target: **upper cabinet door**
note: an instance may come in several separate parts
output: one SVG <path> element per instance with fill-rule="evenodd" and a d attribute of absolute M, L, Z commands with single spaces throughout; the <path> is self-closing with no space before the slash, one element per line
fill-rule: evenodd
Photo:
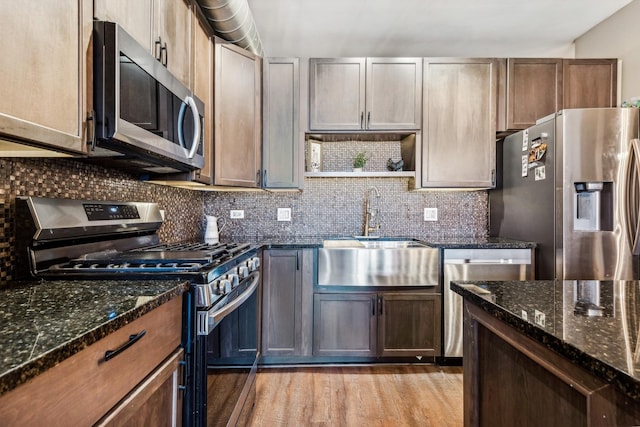
<path fill-rule="evenodd" d="M 188 4 L 183 0 L 154 0 L 154 16 L 155 22 L 153 38 L 154 46 L 160 45 L 160 60 L 167 68 L 170 72 L 189 88 L 191 88 L 190 73 L 190 62 L 191 31 L 192 15 Z"/>
<path fill-rule="evenodd" d="M 299 131 L 300 115 L 299 111 L 300 99 L 300 83 L 299 58 L 265 58 L 263 66 L 263 188 L 299 188 L 301 184 L 301 167 L 304 163 L 300 157 L 300 142 L 303 138 Z"/>
<path fill-rule="evenodd" d="M 209 184 L 213 182 L 213 125 L 214 120 L 213 101 L 213 55 L 214 49 L 212 39 L 210 38 L 207 30 L 202 24 L 198 18 L 194 16 L 194 20 L 192 68 L 193 93 L 203 102 L 205 107 L 204 116 L 204 137 L 203 141 L 204 147 L 204 164 L 203 168 L 196 172 L 195 180 L 200 183 Z"/>
<path fill-rule="evenodd" d="M 333 130 L 337 131 L 346 130 L 358 131 L 375 130 L 400 130 L 420 128 L 421 112 L 422 58 L 313 58 L 309 60 L 310 83 L 309 128 L 313 131 Z"/>
<path fill-rule="evenodd" d="M 214 184 L 222 186 L 260 187 L 262 175 L 261 166 L 261 88 L 260 79 L 261 63 L 260 58 L 249 52 L 229 43 L 215 42 L 214 115 L 214 146 Z"/>
<path fill-rule="evenodd" d="M 0 1 L 0 14 L 3 18 L 0 40 L 0 68 L 2 72 L 0 87 L 0 139 L 6 138 L 44 147 L 80 153 L 86 150 L 84 125 L 87 113 L 91 109 L 92 101 L 87 95 L 87 76 L 91 76 L 91 37 L 92 29 L 91 0 L 63 0 L 52 2 L 29 1 L 24 2 Z"/>
<path fill-rule="evenodd" d="M 615 107 L 617 103 L 617 59 L 564 59 L 563 64 L 564 100 L 563 109 L 576 108 L 600 108 Z"/>
<path fill-rule="evenodd" d="M 310 78 L 309 83 L 310 104 L 309 111 L 309 124 L 310 130 L 364 130 L 365 88 L 365 74 L 366 70 L 364 58 L 310 58 L 309 63 Z"/>
<path fill-rule="evenodd" d="M 494 186 L 495 176 L 495 146 L 497 79 L 499 60 L 491 58 L 485 59 L 426 58 L 424 66 L 423 144 L 422 155 L 422 187 L 473 188 L 490 188 Z"/>
<path fill-rule="evenodd" d="M 192 15 L 188 3 L 184 0 L 94 0 L 94 15 L 96 19 L 109 21 L 117 23 L 156 58 L 166 66 L 172 74 L 191 89 L 190 68 Z"/>
<path fill-rule="evenodd" d="M 138 0 L 134 1 L 126 0 L 94 0 L 94 16 L 97 20 L 108 21 L 117 23 L 140 44 L 151 52 L 153 47 L 152 32 L 153 34 L 153 21 L 152 17 L 153 7 L 153 0 Z"/>
<path fill-rule="evenodd" d="M 422 88 L 422 58 L 367 58 L 366 84 L 366 108 L 365 129 L 370 130 L 386 130 L 419 129 L 421 122 Z"/>
<path fill-rule="evenodd" d="M 507 125 L 506 129 L 513 130 L 525 129 L 535 124 L 538 119 L 554 113 L 561 109 L 563 104 L 563 87 L 562 72 L 563 68 L 562 59 L 554 58 L 550 59 L 540 58 L 533 59 L 519 58 L 510 58 L 507 62 L 508 81 L 507 86 Z"/>

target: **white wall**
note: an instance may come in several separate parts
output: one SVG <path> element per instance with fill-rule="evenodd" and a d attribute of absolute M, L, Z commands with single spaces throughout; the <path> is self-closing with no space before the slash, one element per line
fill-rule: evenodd
<path fill-rule="evenodd" d="M 620 96 L 620 102 L 636 96 L 640 96 L 640 37 L 637 33 L 637 29 L 640 23 L 640 0 L 634 0 L 628 5 L 578 38 L 575 42 L 575 58 L 617 58 L 621 60 L 621 65 Z"/>

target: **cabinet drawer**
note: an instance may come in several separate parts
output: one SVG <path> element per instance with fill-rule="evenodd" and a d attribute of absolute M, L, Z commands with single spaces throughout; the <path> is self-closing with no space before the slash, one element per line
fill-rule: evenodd
<path fill-rule="evenodd" d="M 0 398 L 0 417 L 4 425 L 45 425 L 49 426 L 92 425 L 147 376 L 181 344 L 182 298 L 175 298 L 88 347 Z M 139 334 L 144 329 L 145 335 L 119 354 L 105 362 L 105 351 L 116 349 L 128 341 L 130 336 Z"/>

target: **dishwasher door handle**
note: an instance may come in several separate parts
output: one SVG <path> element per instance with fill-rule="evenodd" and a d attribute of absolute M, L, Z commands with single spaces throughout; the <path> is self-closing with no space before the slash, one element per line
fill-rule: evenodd
<path fill-rule="evenodd" d="M 486 265 L 527 265 L 532 263 L 526 260 L 514 259 L 457 259 L 449 259 L 444 261 L 444 264 L 463 264 Z"/>

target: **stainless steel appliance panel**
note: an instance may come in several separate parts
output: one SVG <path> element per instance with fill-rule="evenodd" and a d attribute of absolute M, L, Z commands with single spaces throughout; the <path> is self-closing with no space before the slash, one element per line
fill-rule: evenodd
<path fill-rule="evenodd" d="M 555 154 L 556 146 L 553 140 L 555 129 L 553 121 L 548 121 L 525 131 L 517 132 L 504 139 L 498 146 L 498 172 L 496 189 L 489 192 L 490 208 L 490 235 L 504 237 L 536 243 L 535 278 L 549 280 L 555 277 L 556 258 L 555 254 L 556 242 L 556 225 L 555 216 L 556 202 L 554 197 L 555 187 Z M 533 141 L 544 136 L 547 144 L 547 151 L 544 161 L 547 173 L 545 180 L 535 180 L 534 172 L 527 170 L 527 176 L 523 177 L 522 160 L 523 156 L 528 156 L 528 149 L 523 151 L 523 140 Z"/>
<path fill-rule="evenodd" d="M 444 249 L 443 283 L 443 311 L 444 315 L 443 330 L 444 334 L 443 347 L 444 358 L 463 357 L 463 326 L 462 297 L 450 290 L 450 281 L 495 280 L 527 280 L 533 278 L 532 261 L 532 251 L 528 249 Z"/>
<path fill-rule="evenodd" d="M 193 170 L 204 167 L 203 146 L 203 131 L 204 103 L 200 100 L 145 49 L 118 25 L 110 22 L 96 21 L 94 25 L 94 83 L 95 133 L 89 154 L 93 159 L 105 157 L 114 159 L 110 162 L 117 167 L 124 165 L 131 169 L 152 173 L 168 173 Z"/>
<path fill-rule="evenodd" d="M 439 249 L 427 247 L 415 247 L 384 249 L 372 248 L 349 248 L 332 247 L 318 249 L 318 286 L 410 286 L 437 287 L 439 283 Z"/>
<path fill-rule="evenodd" d="M 536 242 L 536 279 L 595 280 L 626 279 L 638 278 L 639 233 L 640 167 L 639 110 L 630 108 L 599 108 L 595 109 L 569 109 L 540 120 L 537 125 L 504 139 L 498 162 L 500 164 L 497 189 L 490 191 L 490 235 Z M 546 143 L 546 153 L 531 161 L 531 157 L 539 141 Z"/>
<path fill-rule="evenodd" d="M 630 108 L 592 109 L 565 110 L 560 113 L 556 121 L 556 144 L 562 148 L 556 164 L 556 174 L 562 178 L 556 180 L 558 197 L 562 193 L 561 208 L 556 211 L 556 222 L 563 227 L 557 229 L 557 238 L 562 240 L 562 256 L 558 258 L 558 277 L 565 279 L 634 279 L 631 235 L 635 235 L 636 230 L 629 230 L 629 223 L 626 219 L 628 196 L 631 187 L 628 174 L 633 149 L 632 140 L 638 137 L 638 110 Z M 597 205 L 592 215 L 598 222 L 592 227 L 579 227 L 580 214 L 575 215 L 580 198 L 593 198 L 588 203 Z M 585 190 L 580 194 L 576 188 L 576 183 L 601 183 L 603 187 L 597 190 Z"/>

